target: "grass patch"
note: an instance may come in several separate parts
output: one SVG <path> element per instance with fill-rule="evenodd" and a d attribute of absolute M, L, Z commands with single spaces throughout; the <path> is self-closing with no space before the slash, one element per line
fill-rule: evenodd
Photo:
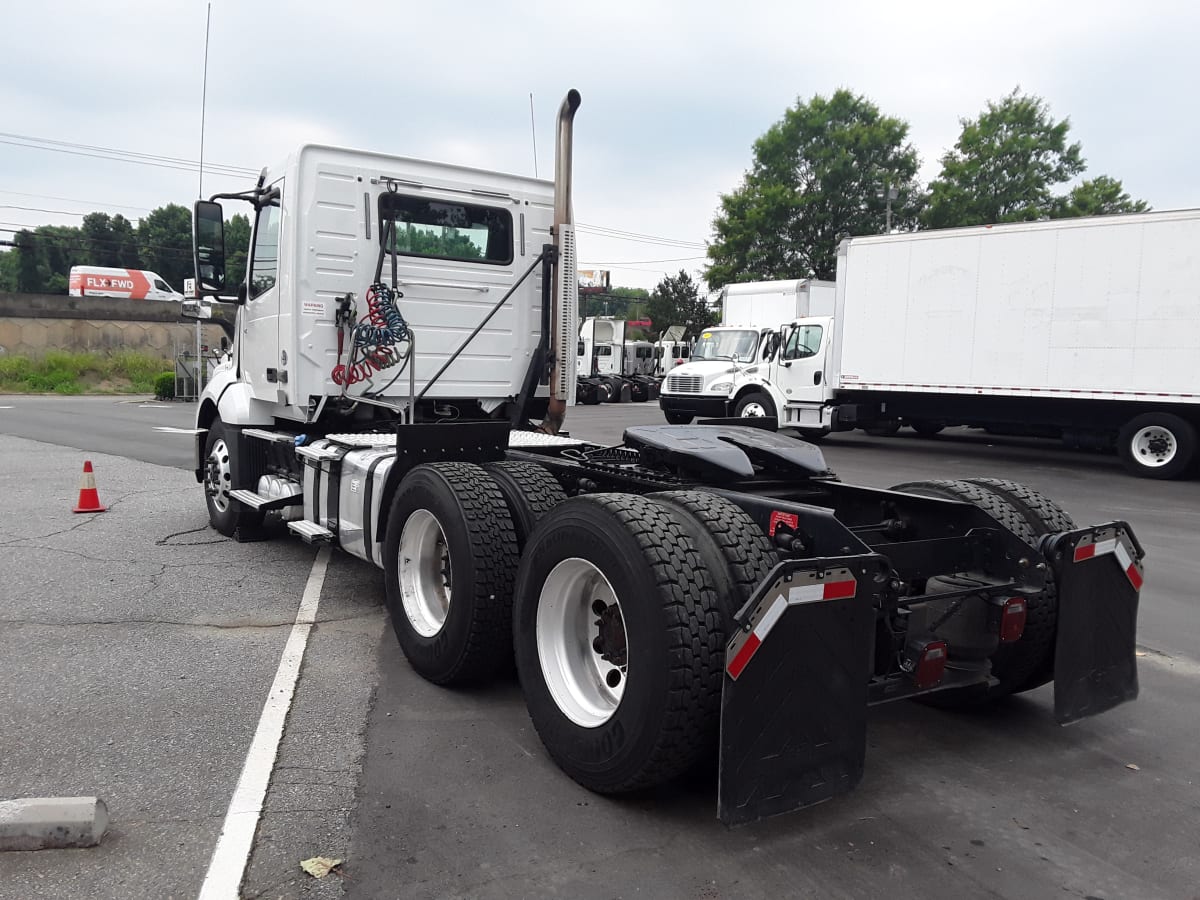
<path fill-rule="evenodd" d="M 130 351 L 102 353 L 51 351 L 39 357 L 12 355 L 0 356 L 0 393 L 54 393 L 68 395 L 86 393 L 154 393 L 156 380 L 163 372 L 172 369 L 171 363 L 156 355 Z"/>

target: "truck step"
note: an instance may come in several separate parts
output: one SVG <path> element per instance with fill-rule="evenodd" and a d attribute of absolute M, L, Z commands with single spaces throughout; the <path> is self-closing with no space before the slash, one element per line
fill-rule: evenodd
<path fill-rule="evenodd" d="M 306 520 L 288 521 L 288 528 L 300 536 L 306 543 L 313 544 L 332 543 L 335 534 L 328 529 L 316 523 Z"/>
<path fill-rule="evenodd" d="M 302 505 L 304 499 L 300 493 L 293 496 L 274 498 L 265 497 L 254 491 L 243 489 L 229 491 L 232 498 L 255 510 L 268 511 L 281 509 L 291 506 Z"/>
<path fill-rule="evenodd" d="M 270 442 L 294 444 L 295 435 L 285 432 L 277 432 L 264 429 L 251 428 L 242 430 L 243 436 Z"/>

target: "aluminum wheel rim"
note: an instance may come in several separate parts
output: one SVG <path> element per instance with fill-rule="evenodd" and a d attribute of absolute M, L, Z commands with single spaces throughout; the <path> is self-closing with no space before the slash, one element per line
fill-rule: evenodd
<path fill-rule="evenodd" d="M 227 444 L 223 439 L 218 439 L 214 444 L 208 457 L 205 480 L 205 489 L 209 496 L 214 507 L 220 512 L 225 512 L 229 507 L 231 500 L 229 493 L 232 481 L 231 477 L 230 456 Z"/>
<path fill-rule="evenodd" d="M 594 564 L 579 558 L 570 558 L 558 563 L 545 580 L 539 598 L 536 623 L 536 637 L 539 661 L 546 685 L 559 710 L 575 724 L 588 728 L 598 727 L 609 721 L 619 707 L 627 679 L 628 646 L 620 604 L 610 582 Z"/>
<path fill-rule="evenodd" d="M 443 628 L 449 611 L 452 590 L 451 559 L 444 533 L 436 517 L 429 511 L 422 509 L 413 512 L 406 521 L 401 533 L 397 563 L 402 604 L 405 613 L 414 630 L 423 637 L 433 637 Z"/>
<path fill-rule="evenodd" d="M 1154 425 L 1142 428 L 1133 436 L 1132 443 L 1134 456 L 1142 465 L 1152 468 L 1158 468 L 1169 464 L 1176 457 L 1178 446 L 1175 437 L 1171 431 L 1161 426 Z"/>
<path fill-rule="evenodd" d="M 765 407 L 760 402 L 752 402 L 743 407 L 741 417 L 764 417 L 767 415 Z"/>

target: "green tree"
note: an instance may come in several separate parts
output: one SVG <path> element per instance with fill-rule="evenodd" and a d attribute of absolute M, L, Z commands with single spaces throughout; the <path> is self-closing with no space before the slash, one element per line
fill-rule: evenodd
<path fill-rule="evenodd" d="M 180 289 L 184 277 L 193 277 L 191 212 L 188 208 L 177 204 L 169 204 L 154 210 L 141 220 L 137 229 L 137 237 L 141 260 L 141 267 L 155 272 L 166 280 L 176 290 Z"/>
<path fill-rule="evenodd" d="M 130 221 L 120 214 L 115 214 L 109 224 L 113 245 L 112 266 L 123 268 L 142 268 L 136 233 L 134 227 Z"/>
<path fill-rule="evenodd" d="M 900 119 L 884 116 L 870 100 L 842 89 L 827 98 L 817 95 L 807 102 L 800 101 L 755 142 L 753 163 L 739 188 L 721 197 L 721 206 L 713 222 L 714 238 L 708 251 L 707 281 L 714 289 L 736 281 L 835 277 L 837 243 L 840 235 L 881 233 L 886 229 L 887 187 L 895 188 L 898 197 L 891 204 L 894 228 L 913 229 L 923 202 L 923 192 L 916 180 L 919 157 L 908 140 L 908 125 Z"/>
<path fill-rule="evenodd" d="M 0 292 L 15 292 L 17 288 L 17 272 L 20 256 L 19 252 L 14 249 L 10 249 L 6 251 L 0 251 Z"/>
<path fill-rule="evenodd" d="M 225 222 L 226 276 L 226 284 L 230 286 L 232 291 L 244 281 L 251 234 L 249 218 L 244 214 L 235 214 Z"/>
<path fill-rule="evenodd" d="M 16 290 L 20 292 L 40 292 L 42 288 L 42 278 L 39 270 L 38 251 L 38 244 L 36 236 L 33 232 L 26 230 L 21 230 L 14 236 L 15 252 L 19 254 L 16 275 Z"/>
<path fill-rule="evenodd" d="M 1065 197 L 1056 198 L 1050 212 L 1051 218 L 1090 216 L 1149 211 L 1150 207 L 1145 201 L 1135 200 L 1125 191 L 1121 182 L 1108 176 L 1100 175 L 1093 179 L 1086 180 L 1072 189 Z"/>
<path fill-rule="evenodd" d="M 699 294 L 699 286 L 686 271 L 681 269 L 677 275 L 664 277 L 650 294 L 648 312 L 655 333 L 660 334 L 670 325 L 687 325 L 693 328 L 702 328 L 715 323 L 718 318 Z"/>
<path fill-rule="evenodd" d="M 111 217 L 105 212 L 93 212 L 84 216 L 80 229 L 81 247 L 82 254 L 80 258 L 83 264 L 102 266 L 118 266 L 116 260 L 118 255 L 112 229 Z"/>
<path fill-rule="evenodd" d="M 1016 90 L 998 102 L 988 102 L 986 110 L 976 119 L 962 121 L 962 131 L 952 150 L 943 155 L 941 174 L 931 183 L 929 201 L 921 220 L 925 226 L 936 228 L 1031 220 L 1048 217 L 1056 205 L 1051 189 L 1079 175 L 1085 167 L 1079 143 L 1068 144 L 1069 120 L 1054 121 L 1046 103 L 1038 97 L 1022 95 Z"/>

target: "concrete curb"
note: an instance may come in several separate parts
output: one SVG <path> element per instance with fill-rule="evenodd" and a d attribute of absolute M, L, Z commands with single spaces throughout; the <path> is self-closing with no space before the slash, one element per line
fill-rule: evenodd
<path fill-rule="evenodd" d="M 106 803 L 96 797 L 52 797 L 0 801 L 0 851 L 22 851 L 96 846 L 106 831 L 109 819 Z"/>

